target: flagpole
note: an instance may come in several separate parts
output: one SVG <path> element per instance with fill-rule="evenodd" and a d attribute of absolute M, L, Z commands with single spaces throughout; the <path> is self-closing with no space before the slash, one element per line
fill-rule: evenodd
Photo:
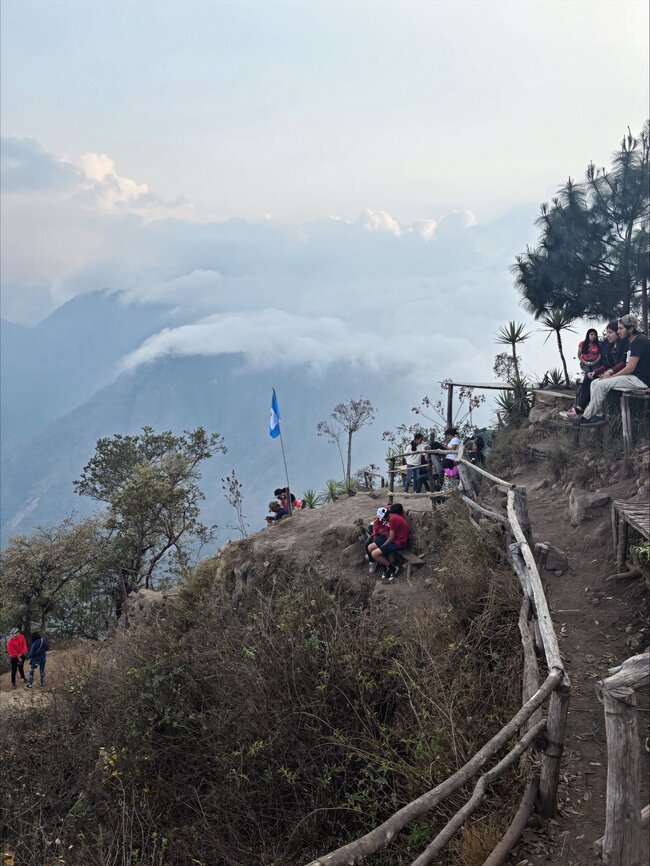
<path fill-rule="evenodd" d="M 287 465 L 282 433 L 282 423 L 278 417 L 278 422 L 279 436 L 281 444 L 281 448 L 285 472 L 285 476 L 287 484 L 287 506 L 290 516 L 292 515 L 293 509 L 291 498 L 291 491 L 288 473 Z M 275 388 L 273 388 L 273 392 L 275 395 Z"/>

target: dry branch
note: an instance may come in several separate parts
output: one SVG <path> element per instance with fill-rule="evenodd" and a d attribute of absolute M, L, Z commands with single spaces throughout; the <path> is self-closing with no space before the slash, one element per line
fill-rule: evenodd
<path fill-rule="evenodd" d="M 508 854 L 514 847 L 525 828 L 536 801 L 540 779 L 535 775 L 530 780 L 526 788 L 519 807 L 510 825 L 502 838 L 484 862 L 482 866 L 502 866 Z"/>
<path fill-rule="evenodd" d="M 474 777 L 491 757 L 511 739 L 562 680 L 563 672 L 555 669 L 548 676 L 540 688 L 503 728 L 493 737 L 461 768 L 442 783 L 400 809 L 380 825 L 361 837 L 311 862 L 308 866 L 352 866 L 364 858 L 385 848 L 408 823 L 430 810 L 447 798 Z"/>
<path fill-rule="evenodd" d="M 514 765 L 517 760 L 546 727 L 546 720 L 542 719 L 504 756 L 501 761 L 479 779 L 469 800 L 454 816 L 417 859 L 413 862 L 412 866 L 429 866 L 449 840 L 479 806 L 485 797 L 488 787 L 509 768 Z"/>

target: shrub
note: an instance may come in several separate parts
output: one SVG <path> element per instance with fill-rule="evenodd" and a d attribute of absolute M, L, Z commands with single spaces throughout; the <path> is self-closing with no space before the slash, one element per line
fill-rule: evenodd
<path fill-rule="evenodd" d="M 59 838 L 67 866 L 185 866 L 193 861 L 209 866 L 227 862 L 297 865 L 363 832 L 458 768 L 504 723 L 519 699 L 517 616 L 518 588 L 505 560 L 498 530 L 473 527 L 461 502 L 452 498 L 440 523 L 437 539 L 437 595 L 394 616 L 388 607 L 366 607 L 351 593 L 331 591 L 317 571 L 274 562 L 271 592 L 252 597 L 247 608 L 216 603 L 212 583 L 217 561 L 206 561 L 168 609 L 165 621 L 115 636 L 94 664 L 81 664 L 47 710 L 17 715 L 26 747 L 15 738 L 13 725 L 1 728 L 0 747 L 11 771 L 0 780 L 3 836 L 25 866 L 48 863 Z M 443 810 L 416 823 L 391 849 L 391 864 L 407 864 L 463 799 L 458 794 Z"/>

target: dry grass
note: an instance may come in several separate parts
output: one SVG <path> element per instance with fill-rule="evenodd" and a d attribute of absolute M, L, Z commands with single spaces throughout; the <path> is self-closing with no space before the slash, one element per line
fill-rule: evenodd
<path fill-rule="evenodd" d="M 26 866 L 41 866 L 57 838 L 66 848 L 66 866 L 185 866 L 193 860 L 208 866 L 255 863 L 264 866 L 297 865 L 363 832 L 458 768 L 508 719 L 519 699 L 518 592 L 495 531 L 474 529 L 460 501 L 450 501 L 437 539 L 439 588 L 436 603 L 394 615 L 389 608 L 365 607 L 358 599 L 332 589 L 313 568 L 294 569 L 289 562 L 276 563 L 273 592 L 258 593 L 243 610 L 214 603 L 205 568 L 181 595 L 162 627 L 154 624 L 116 637 L 94 664 L 82 663 L 43 717 L 25 714 L 16 719 L 30 748 L 19 748 L 10 730 L 0 731 L 0 747 L 13 771 L 0 781 L 1 830 Z M 408 834 L 391 849 L 390 866 L 413 862 Z M 431 818 L 431 830 L 439 829 L 462 800 L 460 794 Z M 469 852 L 479 844 L 470 834 L 463 843 Z"/>

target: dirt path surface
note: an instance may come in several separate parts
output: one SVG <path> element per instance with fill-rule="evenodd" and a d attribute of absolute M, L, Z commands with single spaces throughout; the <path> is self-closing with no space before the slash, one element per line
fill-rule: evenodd
<path fill-rule="evenodd" d="M 574 866 L 591 866 L 602 862 L 593 854 L 593 842 L 604 834 L 607 757 L 603 708 L 596 697 L 595 682 L 607 675 L 607 669 L 643 650 L 648 643 L 648 591 L 643 581 L 606 582 L 606 577 L 616 571 L 613 558 L 608 504 L 591 519 L 574 528 L 569 521 L 567 492 L 558 486 L 529 492 L 529 508 L 535 541 L 549 541 L 567 553 L 567 562 L 548 561 L 556 569 L 545 572 L 549 578 L 549 601 L 560 646 L 571 680 L 571 699 L 557 815 L 540 830 L 527 829 L 511 861 L 519 866 L 535 866 L 552 862 Z M 642 759 L 642 805 L 648 804 L 648 693 L 639 694 L 639 729 Z M 629 482 L 622 482 L 606 492 L 613 498 L 627 498 L 635 491 Z M 534 487 L 540 476 L 517 478 L 517 482 Z"/>

